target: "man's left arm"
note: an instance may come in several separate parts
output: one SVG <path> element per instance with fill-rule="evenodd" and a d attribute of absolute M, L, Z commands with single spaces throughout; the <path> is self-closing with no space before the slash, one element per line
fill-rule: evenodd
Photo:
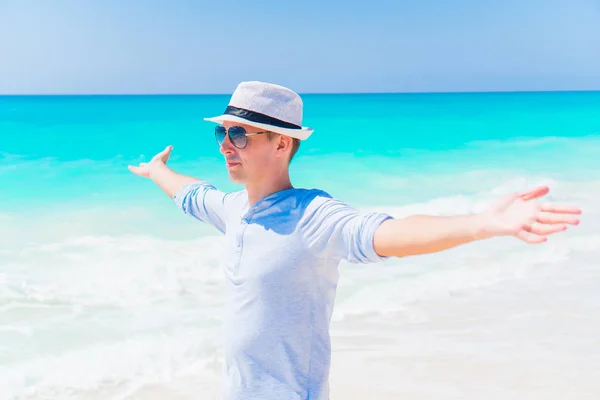
<path fill-rule="evenodd" d="M 566 230 L 567 224 L 578 225 L 579 219 L 575 216 L 581 213 L 580 209 L 569 206 L 546 204 L 538 204 L 532 200 L 545 196 L 550 190 L 546 187 L 539 187 L 527 192 L 512 194 L 497 200 L 487 211 L 479 214 L 449 217 L 417 215 L 401 219 L 392 219 L 384 221 L 374 233 L 373 244 L 375 252 L 382 257 L 394 256 L 399 257 L 432 253 L 441 251 L 474 241 L 500 236 L 513 236 L 532 244 L 545 242 L 548 235 Z"/>
<path fill-rule="evenodd" d="M 484 238 L 481 226 L 481 218 L 477 215 L 470 215 L 451 217 L 442 217 L 426 215 L 415 215 L 406 218 L 398 219 L 390 219 L 383 222 L 375 232 L 374 237 L 374 248 L 377 254 L 388 257 L 390 256 L 401 257 L 414 255 L 434 253 Z"/>

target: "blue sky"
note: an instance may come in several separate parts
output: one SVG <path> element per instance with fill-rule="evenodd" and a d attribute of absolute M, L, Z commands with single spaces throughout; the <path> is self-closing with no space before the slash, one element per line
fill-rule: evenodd
<path fill-rule="evenodd" d="M 517 91 L 522 90 L 600 90 L 600 0 L 529 0 L 477 1 L 422 0 L 318 1 L 314 0 L 278 1 L 98 0 L 0 0 L 0 94 L 29 93 L 229 93 L 243 80 L 262 80 L 286 85 L 302 93 L 337 92 Z"/>

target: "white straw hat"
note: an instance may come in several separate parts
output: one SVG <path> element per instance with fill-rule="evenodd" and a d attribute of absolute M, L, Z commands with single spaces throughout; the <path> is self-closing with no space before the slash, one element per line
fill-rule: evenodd
<path fill-rule="evenodd" d="M 269 131 L 278 133 L 302 140 L 307 139 L 312 133 L 314 129 L 302 126 L 303 108 L 303 103 L 299 95 L 290 89 L 278 85 L 255 81 L 240 83 L 234 92 L 224 113 L 219 116 L 205 119 L 205 120 L 221 124 L 225 121 L 235 122 L 245 124 Z"/>

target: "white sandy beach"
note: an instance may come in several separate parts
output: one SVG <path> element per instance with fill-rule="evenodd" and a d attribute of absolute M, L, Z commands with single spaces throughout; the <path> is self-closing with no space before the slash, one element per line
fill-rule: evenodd
<path fill-rule="evenodd" d="M 402 399 L 406 400 L 461 399 L 600 399 L 600 337 L 596 333 L 600 328 L 600 297 L 598 291 L 600 272 L 597 265 L 581 263 L 546 276 L 541 270 L 540 275 L 516 282 L 506 282 L 490 287 L 426 302 L 411 308 L 410 312 L 338 325 L 337 329 L 356 334 L 335 337 L 335 354 L 331 376 L 332 399 Z"/>

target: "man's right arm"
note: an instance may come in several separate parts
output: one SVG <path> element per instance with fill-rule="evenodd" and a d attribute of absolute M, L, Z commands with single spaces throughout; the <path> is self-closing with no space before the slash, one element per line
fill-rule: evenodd
<path fill-rule="evenodd" d="M 227 210 L 226 204 L 233 197 L 229 194 L 223 193 L 210 184 L 197 178 L 183 175 L 172 170 L 166 165 L 173 146 L 167 146 L 163 151 L 154 156 L 150 162 L 128 167 L 131 172 L 139 176 L 151 179 L 159 187 L 171 198 L 184 213 L 212 225 L 222 232 L 225 232 L 226 225 L 225 221 Z"/>
<path fill-rule="evenodd" d="M 199 181 L 199 179 L 177 173 L 171 169 L 165 164 L 161 162 L 158 162 L 151 167 L 149 171 L 149 178 L 167 194 L 170 198 L 174 198 L 174 195 L 184 186 L 191 183 Z"/>

